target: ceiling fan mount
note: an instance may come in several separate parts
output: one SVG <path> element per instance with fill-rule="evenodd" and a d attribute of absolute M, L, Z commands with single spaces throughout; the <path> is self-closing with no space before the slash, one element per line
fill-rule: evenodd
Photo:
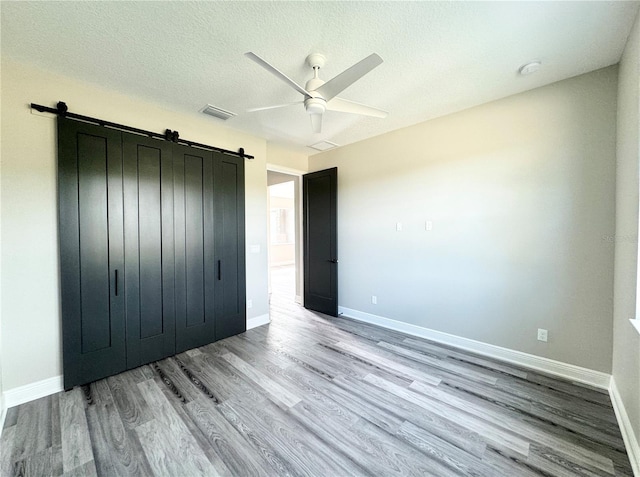
<path fill-rule="evenodd" d="M 386 117 L 388 113 L 382 110 L 340 98 L 336 96 L 384 61 L 375 53 L 370 55 L 333 78 L 326 82 L 319 78 L 319 70 L 326 64 L 326 57 L 319 53 L 313 53 L 306 57 L 306 62 L 313 70 L 314 74 L 312 78 L 307 81 L 304 88 L 273 66 L 253 52 L 249 52 L 244 55 L 255 62 L 303 95 L 304 99 L 296 102 L 258 108 L 248 109 L 249 112 L 268 110 L 302 103 L 310 116 L 313 132 L 321 133 L 323 115 L 327 110 L 357 114 L 381 118 Z"/>
<path fill-rule="evenodd" d="M 306 59 L 306 63 L 312 68 L 323 68 L 326 63 L 326 57 L 323 55 L 319 53 L 313 53 L 309 55 L 308 55 Z"/>

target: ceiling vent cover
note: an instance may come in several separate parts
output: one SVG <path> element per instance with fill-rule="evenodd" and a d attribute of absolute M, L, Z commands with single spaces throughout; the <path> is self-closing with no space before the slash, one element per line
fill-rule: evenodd
<path fill-rule="evenodd" d="M 338 147 L 338 144 L 333 143 L 329 141 L 322 141 L 317 143 L 310 146 L 308 146 L 319 151 L 324 151 Z"/>
<path fill-rule="evenodd" d="M 203 113 L 223 120 L 227 120 L 237 115 L 238 114 L 219 108 L 214 106 L 208 103 L 201 111 Z"/>

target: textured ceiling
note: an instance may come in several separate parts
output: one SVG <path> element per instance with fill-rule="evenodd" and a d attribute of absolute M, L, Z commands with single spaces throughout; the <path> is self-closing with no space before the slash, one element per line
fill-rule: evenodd
<path fill-rule="evenodd" d="M 640 3 L 636 2 L 12 2 L 1 1 L 1 55 L 161 104 L 174 110 L 196 114 L 207 102 L 239 114 L 224 124 L 279 143 L 304 146 L 327 140 L 343 145 L 617 63 Z M 328 60 L 320 75 L 326 81 L 374 51 L 384 59 L 384 63 L 342 93 L 341 97 L 391 111 L 386 120 L 327 111 L 322 134 L 312 134 L 309 118 L 302 105 L 248 114 L 245 109 L 300 100 L 300 95 L 242 55 L 254 51 L 303 86 L 312 72 L 303 62 L 309 53 L 322 52 Z M 535 58 L 544 64 L 540 72 L 524 77 L 517 74 L 518 67 Z"/>

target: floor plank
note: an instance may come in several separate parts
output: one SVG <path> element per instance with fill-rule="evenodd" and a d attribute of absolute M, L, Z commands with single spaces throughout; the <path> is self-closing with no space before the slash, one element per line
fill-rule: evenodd
<path fill-rule="evenodd" d="M 15 426 L 12 455 L 11 458 L 15 463 L 43 451 L 52 446 L 51 409 L 51 397 L 44 397 L 20 406 Z"/>
<path fill-rule="evenodd" d="M 153 475 L 136 434 L 131 428 L 127 428 L 123 423 L 107 379 L 91 383 L 93 402 L 85 407 L 95 463 L 100 475 L 116 475 L 120 476 L 137 475 Z"/>
<path fill-rule="evenodd" d="M 171 476 L 186 475 L 219 475 L 184 423 L 173 409 L 165 396 L 154 380 L 149 380 L 138 384 L 144 399 L 148 402 L 154 413 L 154 419 L 138 426 L 136 430 L 148 461 L 155 475 L 166 475 Z"/>
<path fill-rule="evenodd" d="M 94 459 L 89 431 L 84 408 L 83 396 L 80 388 L 74 388 L 73 390 L 60 394 L 60 411 L 61 433 L 63 464 L 63 468 L 65 472 L 70 471 L 91 461 Z"/>
<path fill-rule="evenodd" d="M 327 317 L 296 305 L 291 290 L 288 296 L 271 296 L 271 323 L 239 335 L 57 395 L 49 396 L 8 410 L 0 443 L 0 471 L 1 475 L 102 476 L 122 475 L 177 476 L 189 475 L 270 476 L 369 476 L 388 475 L 517 477 L 633 476 L 608 393 L 443 345 L 344 318 Z"/>

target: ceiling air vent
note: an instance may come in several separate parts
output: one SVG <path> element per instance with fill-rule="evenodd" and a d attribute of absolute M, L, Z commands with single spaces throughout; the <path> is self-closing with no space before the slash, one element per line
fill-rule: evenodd
<path fill-rule="evenodd" d="M 326 151 L 333 148 L 338 147 L 338 144 L 333 143 L 328 141 L 322 141 L 317 143 L 310 146 L 308 146 L 319 151 Z"/>
<path fill-rule="evenodd" d="M 201 111 L 203 113 L 223 120 L 227 120 L 237 115 L 238 114 L 219 108 L 214 106 L 208 103 Z"/>

